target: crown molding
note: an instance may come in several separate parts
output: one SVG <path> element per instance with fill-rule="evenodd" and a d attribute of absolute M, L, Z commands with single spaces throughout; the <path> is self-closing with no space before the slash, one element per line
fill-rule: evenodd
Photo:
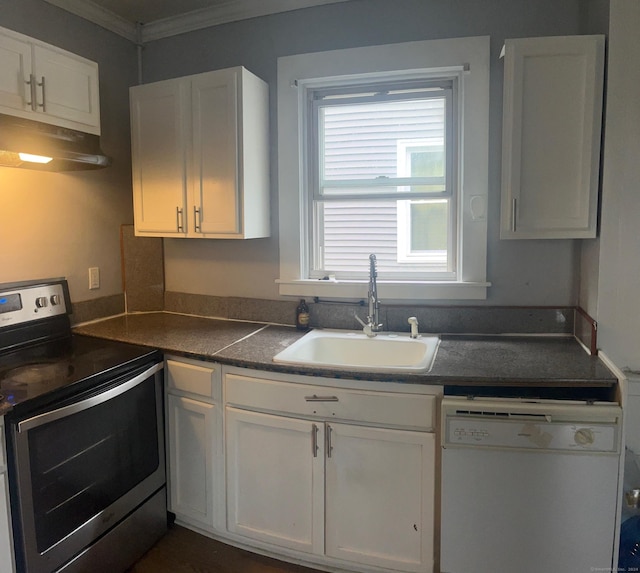
<path fill-rule="evenodd" d="M 125 38 L 134 43 L 137 43 L 137 30 L 135 24 L 96 4 L 90 0 L 44 0 L 49 3 L 94 23 Z"/>
<path fill-rule="evenodd" d="M 272 0 L 268 2 L 257 2 L 253 0 L 227 0 L 210 7 L 190 12 L 173 17 L 150 22 L 142 27 L 142 39 L 143 43 L 222 24 L 241 20 L 321 5 L 349 1 L 347 0 Z"/>
<path fill-rule="evenodd" d="M 172 17 L 149 22 L 140 26 L 140 43 L 144 43 L 226 23 L 321 5 L 345 2 L 350 0 L 269 0 L 269 2 L 257 2 L 253 0 L 226 0 L 213 6 Z M 138 32 L 136 24 L 125 19 L 89 0 L 44 0 L 49 3 L 92 22 L 137 44 Z"/>

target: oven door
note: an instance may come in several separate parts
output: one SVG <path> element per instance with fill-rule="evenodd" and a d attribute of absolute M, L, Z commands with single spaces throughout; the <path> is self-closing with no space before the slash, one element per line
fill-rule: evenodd
<path fill-rule="evenodd" d="M 15 526 L 17 559 L 29 573 L 48 573 L 56 570 L 86 548 L 161 488 L 165 485 L 161 363 L 125 377 L 116 385 L 108 383 L 103 391 L 56 409 L 51 409 L 12 424 L 15 459 L 16 500 L 18 509 Z"/>

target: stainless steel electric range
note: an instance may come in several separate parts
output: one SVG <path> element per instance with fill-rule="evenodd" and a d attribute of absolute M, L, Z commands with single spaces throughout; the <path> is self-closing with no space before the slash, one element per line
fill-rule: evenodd
<path fill-rule="evenodd" d="M 11 515 L 16 568 L 18 573 L 87 572 L 115 573 L 125 570 L 166 532 L 166 491 L 162 389 L 162 355 L 158 350 L 73 334 L 70 325 L 70 302 L 67 283 L 62 279 L 0 284 L 0 415 L 4 414 Z"/>

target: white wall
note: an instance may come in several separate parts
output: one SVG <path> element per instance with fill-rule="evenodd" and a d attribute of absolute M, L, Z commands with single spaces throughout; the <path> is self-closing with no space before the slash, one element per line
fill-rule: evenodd
<path fill-rule="evenodd" d="M 599 249 L 599 270 L 597 293 L 598 344 L 619 367 L 640 371 L 640 107 L 640 0 L 611 0 L 608 72 L 601 230 Z M 593 287 L 585 290 L 593 300 Z M 593 272 L 583 280 L 593 282 Z M 584 268 L 583 276 L 590 269 Z"/>
<path fill-rule="evenodd" d="M 12 281 L 64 276 L 69 280 L 71 297 L 74 302 L 121 293 L 122 287 L 119 236 L 121 223 L 132 223 L 131 172 L 128 99 L 128 87 L 135 82 L 137 68 L 135 47 L 129 42 L 103 29 L 40 0 L 0 1 L 0 25 L 57 46 L 98 62 L 100 70 L 100 88 L 102 133 L 101 142 L 103 151 L 114 159 L 112 167 L 92 172 L 62 173 L 40 173 L 0 166 L 0 283 Z M 91 265 L 100 267 L 102 287 L 98 290 L 88 291 L 88 269 Z"/>
<path fill-rule="evenodd" d="M 353 0 L 347 2 L 252 19 L 185 34 L 150 43 L 144 50 L 144 78 L 147 82 L 242 64 L 269 83 L 271 102 L 272 227 L 275 235 L 269 239 L 254 240 L 232 245 L 224 241 L 165 240 L 166 289 L 201 294 L 279 298 L 274 280 L 278 277 L 277 202 L 277 143 L 275 106 L 276 64 L 279 56 L 343 48 L 437 38 L 491 35 L 491 78 L 489 196 L 488 279 L 493 283 L 486 303 L 504 305 L 571 305 L 577 302 L 580 258 L 579 242 L 570 240 L 536 241 L 499 241 L 500 150 L 501 140 L 502 62 L 498 57 L 504 38 L 547 35 L 569 35 L 587 32 L 607 32 L 602 16 L 602 0 L 409 0 L 394 3 L 387 0 Z"/>

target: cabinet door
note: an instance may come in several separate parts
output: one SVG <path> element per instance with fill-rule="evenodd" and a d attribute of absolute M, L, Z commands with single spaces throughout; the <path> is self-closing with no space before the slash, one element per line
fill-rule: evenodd
<path fill-rule="evenodd" d="M 565 37 L 530 38 L 506 41 L 504 91 L 502 179 L 502 213 L 501 238 L 588 238 L 596 236 L 596 226 L 604 66 L 604 36 L 569 36 Z"/>
<path fill-rule="evenodd" d="M 187 125 L 185 107 L 188 97 L 188 83 L 178 80 L 170 80 L 162 82 L 134 87 L 130 91 L 132 142 L 132 161 L 135 231 L 137 235 L 152 236 L 185 236 L 189 219 L 186 210 L 186 163 L 190 148 L 187 136 Z"/>
<path fill-rule="evenodd" d="M 33 53 L 33 69 L 36 81 L 36 93 L 37 111 L 51 118 L 66 120 L 80 125 L 67 126 L 78 128 L 96 134 L 100 133 L 99 85 L 97 64 L 69 53 L 47 48 L 36 44 Z M 64 125 L 57 121 L 51 121 L 59 125 Z"/>
<path fill-rule="evenodd" d="M 233 236 L 241 233 L 240 216 L 240 194 L 238 176 L 238 69 L 217 71 L 197 76 L 192 80 L 191 88 L 192 108 L 193 156 L 192 166 L 193 212 L 194 222 L 197 226 L 195 236 Z"/>
<path fill-rule="evenodd" d="M 170 509 L 184 520 L 211 528 L 214 524 L 214 478 L 216 458 L 215 454 L 217 449 L 214 438 L 217 412 L 216 406 L 169 394 L 168 402 Z"/>
<path fill-rule="evenodd" d="M 6 477 L 7 473 L 0 473 L 0 565 L 0 573 L 13 573 L 14 569 L 13 562 L 13 548 L 11 538 L 11 529 L 9 511 L 8 486 Z M 4 447 L 1 443 L 0 447 Z"/>
<path fill-rule="evenodd" d="M 335 558 L 402 571 L 427 572 L 433 570 L 434 522 L 435 434 L 389 429 L 365 427 L 331 423 L 327 425 L 326 492 L 326 554 Z"/>
<path fill-rule="evenodd" d="M 323 544 L 323 431 L 321 425 L 309 421 L 247 411 L 226 407 L 227 471 L 227 511 L 229 531 L 257 540 L 308 553 L 322 554 Z"/>
<path fill-rule="evenodd" d="M 32 69 L 31 56 L 31 46 L 28 42 L 0 33 L 0 112 L 10 113 L 14 110 L 26 110 L 31 111 L 31 91 L 28 83 Z"/>

